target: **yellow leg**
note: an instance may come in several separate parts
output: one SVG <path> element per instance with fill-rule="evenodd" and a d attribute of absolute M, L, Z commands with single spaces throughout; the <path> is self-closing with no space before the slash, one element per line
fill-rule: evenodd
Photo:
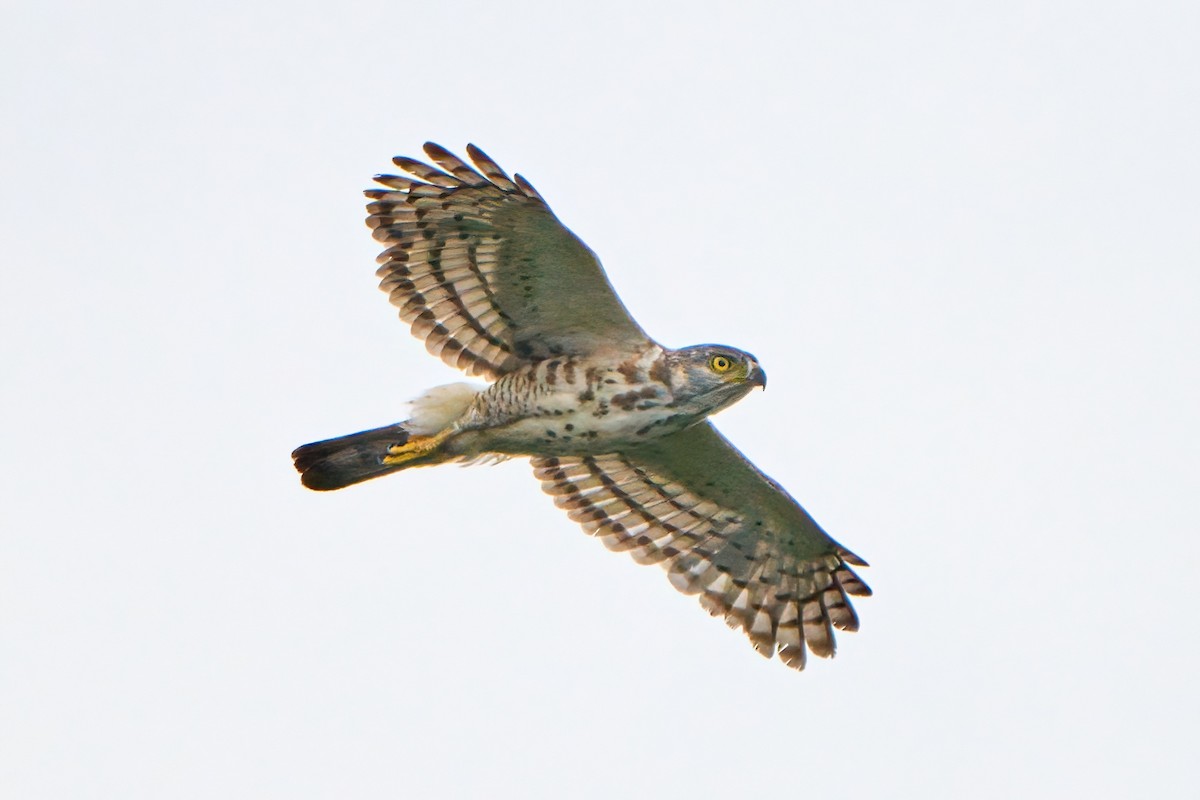
<path fill-rule="evenodd" d="M 388 453 L 382 460 L 383 465 L 394 466 L 401 465 L 428 455 L 436 450 L 455 432 L 452 426 L 430 436 L 412 436 L 405 444 L 388 447 Z"/>

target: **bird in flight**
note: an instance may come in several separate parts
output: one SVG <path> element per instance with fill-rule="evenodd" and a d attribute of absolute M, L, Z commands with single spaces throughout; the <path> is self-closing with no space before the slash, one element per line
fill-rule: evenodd
<path fill-rule="evenodd" d="M 752 465 L 706 418 L 766 384 L 766 373 L 751 353 L 712 343 L 671 350 L 657 343 L 631 318 L 608 281 L 596 255 L 559 221 L 540 194 L 520 175 L 509 176 L 479 148 L 467 146 L 470 163 L 429 142 L 423 150 L 436 166 L 403 156 L 393 160 L 409 176 L 377 175 L 382 188 L 367 190 L 368 225 L 386 248 L 378 258 L 381 287 L 431 354 L 490 385 L 455 384 L 434 388 L 415 400 L 407 421 L 302 446 L 291 454 L 305 487 L 330 491 L 412 467 L 520 456 L 530 457 L 535 475 L 560 508 L 611 550 L 628 552 L 639 564 L 660 564 L 677 590 L 698 596 L 703 608 L 746 634 L 757 652 L 803 670 L 807 651 L 824 658 L 835 653 L 834 629 L 856 631 L 859 623 L 848 596 L 871 593 L 851 568 L 867 563 L 832 539 L 783 488 Z"/>

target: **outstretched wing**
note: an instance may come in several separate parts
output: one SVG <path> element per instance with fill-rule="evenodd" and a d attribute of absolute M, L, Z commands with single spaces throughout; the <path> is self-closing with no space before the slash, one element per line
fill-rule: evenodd
<path fill-rule="evenodd" d="M 441 169 L 401 156 L 393 162 L 415 178 L 382 175 L 375 178 L 388 189 L 368 190 L 368 223 L 376 239 L 390 246 L 379 256 L 381 287 L 431 353 L 472 375 L 495 378 L 523 364 L 561 354 L 587 355 L 601 347 L 644 347 L 649 341 L 614 293 L 596 256 L 554 216 L 541 196 L 519 174 L 512 178 L 474 145 L 467 146 L 474 168 L 435 143 L 426 143 L 425 152 Z"/>
<path fill-rule="evenodd" d="M 759 471 L 706 421 L 681 432 L 621 454 L 586 457 L 534 458 L 535 473 L 558 506 L 611 549 L 628 552 L 640 563 L 662 563 L 675 587 L 686 593 L 700 595 L 701 604 L 713 615 L 723 615 L 730 627 L 744 629 L 757 651 L 769 658 L 777 651 L 788 666 L 804 669 L 807 649 L 824 658 L 835 653 L 834 629 L 856 631 L 859 624 L 848 595 L 870 595 L 870 590 L 849 567 L 866 563 L 836 542 L 777 484 Z"/>

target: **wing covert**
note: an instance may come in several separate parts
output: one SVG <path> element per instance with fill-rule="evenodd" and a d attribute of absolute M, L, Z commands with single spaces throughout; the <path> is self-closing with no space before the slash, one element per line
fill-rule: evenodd
<path fill-rule="evenodd" d="M 492 159 L 471 144 L 467 149 L 474 167 L 435 144 L 427 143 L 424 150 L 437 167 L 403 156 L 393 162 L 413 177 L 380 174 L 375 180 L 387 188 L 368 190 L 368 222 L 376 239 L 390 246 L 378 258 L 381 287 L 430 352 L 470 374 L 495 378 L 523 364 L 561 354 L 587 355 L 602 347 L 644 347 L 650 340 L 627 312 L 610 285 L 596 256 L 554 216 L 542 197 L 519 175 L 510 178 Z"/>
<path fill-rule="evenodd" d="M 864 561 L 834 541 L 780 486 L 759 471 L 706 421 L 681 432 L 621 454 L 584 457 L 533 458 L 535 473 L 558 506 L 611 549 L 629 552 L 638 563 L 662 563 L 675 587 L 688 594 L 700 594 L 700 602 L 713 616 L 721 615 L 732 628 L 744 630 L 758 652 L 769 658 L 777 651 L 789 667 L 804 669 L 807 649 L 824 658 L 835 653 L 834 629 L 856 631 L 859 623 L 848 596 L 871 594 L 849 565 L 866 566 Z"/>

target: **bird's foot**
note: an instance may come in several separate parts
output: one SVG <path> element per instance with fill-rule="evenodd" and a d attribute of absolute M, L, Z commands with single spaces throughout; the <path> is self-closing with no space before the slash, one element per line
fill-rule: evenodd
<path fill-rule="evenodd" d="M 425 457 L 436 451 L 454 432 L 452 428 L 448 428 L 435 434 L 427 436 L 412 436 L 403 444 L 390 446 L 387 451 L 387 455 L 381 460 L 383 464 L 389 466 L 399 466 Z"/>

